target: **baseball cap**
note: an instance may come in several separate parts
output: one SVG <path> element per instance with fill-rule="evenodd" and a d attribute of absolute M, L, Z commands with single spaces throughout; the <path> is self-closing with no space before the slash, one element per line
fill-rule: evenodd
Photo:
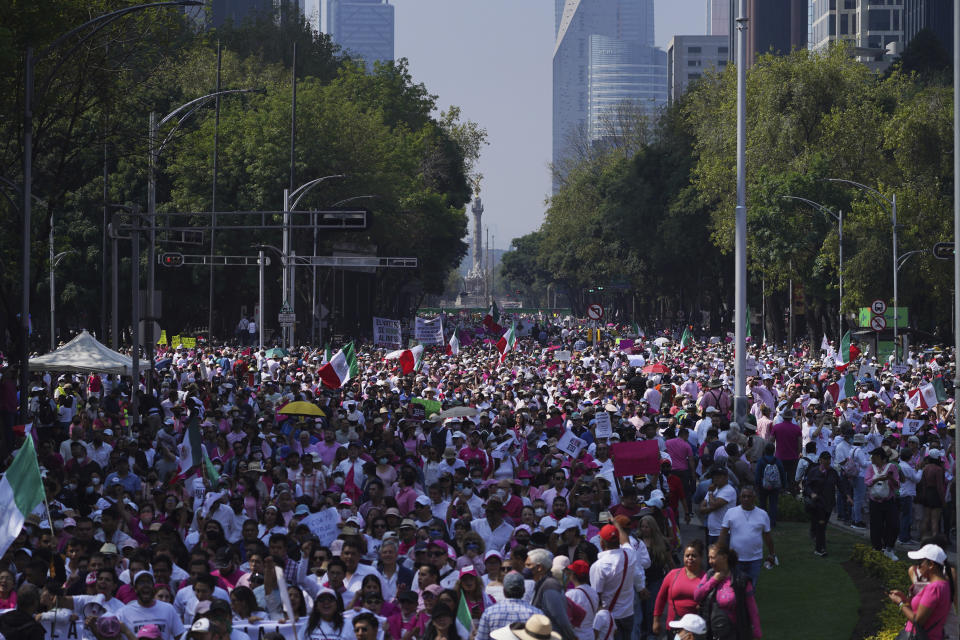
<path fill-rule="evenodd" d="M 943 565 L 947 558 L 946 554 L 940 546 L 933 544 L 928 544 L 915 551 L 908 552 L 907 556 L 914 560 L 921 560 L 926 559 L 940 565 Z"/>
<path fill-rule="evenodd" d="M 613 525 L 608 524 L 601 528 L 599 534 L 602 539 L 608 542 L 614 541 L 619 538 L 619 532 L 617 528 Z"/>
<path fill-rule="evenodd" d="M 161 632 L 159 628 L 156 624 L 146 624 L 137 631 L 137 638 L 144 638 L 157 639 L 161 638 Z"/>
<path fill-rule="evenodd" d="M 586 561 L 582 560 L 576 560 L 568 565 L 567 569 L 573 573 L 579 576 L 584 576 L 589 574 L 590 565 Z"/>
<path fill-rule="evenodd" d="M 561 534 L 568 530 L 575 529 L 579 529 L 580 521 L 577 517 L 567 516 L 562 518 L 558 523 L 554 533 Z"/>
<path fill-rule="evenodd" d="M 190 628 L 189 633 L 206 633 L 210 631 L 210 620 L 207 618 L 200 618 L 195 620 Z"/>
<path fill-rule="evenodd" d="M 149 571 L 143 570 L 136 573 L 132 582 L 133 585 L 136 585 L 141 579 L 145 577 L 149 578 L 152 583 L 155 579 Z"/>
<path fill-rule="evenodd" d="M 701 635 L 706 634 L 707 630 L 706 622 L 701 616 L 692 613 L 688 613 L 678 620 L 673 620 L 667 624 L 671 628 L 685 630 L 696 635 Z"/>
<path fill-rule="evenodd" d="M 416 504 L 426 506 L 430 506 L 431 502 L 430 498 L 424 495 L 420 495 L 415 500 Z"/>

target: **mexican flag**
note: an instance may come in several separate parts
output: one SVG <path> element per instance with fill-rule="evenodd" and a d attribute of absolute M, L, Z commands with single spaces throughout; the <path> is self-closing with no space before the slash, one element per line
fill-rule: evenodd
<path fill-rule="evenodd" d="M 835 403 L 847 398 L 856 396 L 856 381 L 852 373 L 848 373 L 841 377 L 838 382 L 834 382 L 827 386 L 827 391 L 829 392 Z"/>
<path fill-rule="evenodd" d="M 499 340 L 496 345 L 497 349 L 500 353 L 499 363 L 503 363 L 506 357 L 507 353 L 514 349 L 516 341 L 516 326 L 514 322 L 510 328 Z"/>
<path fill-rule="evenodd" d="M 195 469 L 203 465 L 206 454 L 205 449 L 203 448 L 201 435 L 199 427 L 199 416 L 194 415 L 189 418 L 186 433 L 180 447 L 180 451 L 177 476 L 182 478 L 188 475 L 189 471 Z"/>
<path fill-rule="evenodd" d="M 691 332 L 689 331 L 689 327 L 685 327 L 682 335 L 680 341 L 680 351 L 682 352 L 686 350 L 688 346 L 693 343 L 693 338 Z"/>
<path fill-rule="evenodd" d="M 920 408 L 927 409 L 934 407 L 938 404 L 938 399 L 936 389 L 932 383 L 926 383 L 918 388 L 909 391 L 906 403 L 911 410 L 916 410 Z"/>
<path fill-rule="evenodd" d="M 408 349 L 392 351 L 384 356 L 384 360 L 397 360 L 403 374 L 405 375 L 417 370 L 422 362 L 424 346 L 420 345 Z"/>
<path fill-rule="evenodd" d="M 473 622 L 467 602 L 464 593 L 461 594 L 456 614 L 456 623 L 458 634 L 461 638 L 469 638 L 472 632 Z"/>
<path fill-rule="evenodd" d="M 938 403 L 945 403 L 948 399 L 946 392 L 942 374 L 934 376 L 932 383 L 935 390 Z"/>
<path fill-rule="evenodd" d="M 460 351 L 460 343 L 457 335 L 457 331 L 455 329 L 448 343 L 446 351 L 447 355 L 458 355 Z"/>
<path fill-rule="evenodd" d="M 330 361 L 319 369 L 318 374 L 324 385 L 332 389 L 340 388 L 350 380 L 358 376 L 359 371 L 353 342 L 350 342 L 335 354 Z"/>
<path fill-rule="evenodd" d="M 0 504 L 4 504 L 4 517 L 0 523 L 0 555 L 4 554 L 20 533 L 26 519 L 38 506 L 44 502 L 45 496 L 35 448 L 32 438 L 27 437 L 10 466 L 0 480 Z"/>
<path fill-rule="evenodd" d="M 500 320 L 500 314 L 499 309 L 495 301 L 494 301 L 486 316 L 484 317 L 482 323 L 490 333 L 500 333 L 505 329 L 499 324 Z"/>
<path fill-rule="evenodd" d="M 328 342 L 324 348 L 324 353 L 321 365 L 329 363 L 331 359 L 332 355 L 332 351 Z"/>
<path fill-rule="evenodd" d="M 645 338 L 645 333 L 640 327 L 638 323 L 634 322 L 632 326 L 633 331 L 634 335 L 636 335 L 639 340 Z"/>
<path fill-rule="evenodd" d="M 851 344 L 851 334 L 849 330 L 842 337 L 837 355 L 837 368 L 842 370 L 852 361 L 859 357 L 861 352 L 859 348 Z"/>

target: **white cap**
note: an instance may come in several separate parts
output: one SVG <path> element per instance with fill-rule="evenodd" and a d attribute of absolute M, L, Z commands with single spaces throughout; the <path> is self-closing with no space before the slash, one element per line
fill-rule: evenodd
<path fill-rule="evenodd" d="M 915 551 L 908 552 L 907 556 L 914 560 L 921 560 L 926 559 L 940 565 L 944 564 L 948 556 L 940 546 L 933 544 L 928 544 Z"/>
<path fill-rule="evenodd" d="M 685 630 L 696 635 L 702 635 L 707 633 L 707 626 L 705 621 L 701 616 L 692 613 L 688 613 L 678 620 L 671 621 L 667 624 L 671 628 Z"/>
<path fill-rule="evenodd" d="M 207 618 L 200 618 L 194 621 L 189 631 L 192 632 L 197 632 L 204 633 L 210 631 L 210 620 Z"/>
<path fill-rule="evenodd" d="M 424 495 L 420 495 L 415 499 L 416 504 L 426 506 L 431 506 L 431 501 L 429 497 Z"/>
<path fill-rule="evenodd" d="M 560 519 L 554 532 L 559 535 L 568 530 L 575 529 L 579 529 L 580 525 L 580 521 L 578 518 L 571 516 L 567 516 Z"/>

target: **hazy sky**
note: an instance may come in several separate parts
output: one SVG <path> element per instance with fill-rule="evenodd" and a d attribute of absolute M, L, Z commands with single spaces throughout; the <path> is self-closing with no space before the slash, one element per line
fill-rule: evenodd
<path fill-rule="evenodd" d="M 542 223 L 545 198 L 551 189 L 547 165 L 551 154 L 552 80 L 552 54 L 554 43 L 554 0 L 391 0 L 396 7 L 395 56 L 408 58 L 412 75 L 438 97 L 440 109 L 452 104 L 462 107 L 463 116 L 487 128 L 490 146 L 485 147 L 478 167 L 484 176 L 481 195 L 484 203 L 484 225 L 489 227 L 497 248 L 507 248 L 511 239 L 536 229 Z M 699 34 L 705 31 L 705 0 L 656 0 L 656 44 L 664 49 L 674 34 Z"/>

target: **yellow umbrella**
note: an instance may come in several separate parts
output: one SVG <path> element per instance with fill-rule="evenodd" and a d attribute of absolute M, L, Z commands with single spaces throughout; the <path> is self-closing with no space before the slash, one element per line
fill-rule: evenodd
<path fill-rule="evenodd" d="M 288 404 L 278 410 L 278 413 L 285 415 L 290 415 L 313 416 L 325 417 L 326 414 L 317 406 L 311 403 L 304 401 L 296 401 Z"/>

